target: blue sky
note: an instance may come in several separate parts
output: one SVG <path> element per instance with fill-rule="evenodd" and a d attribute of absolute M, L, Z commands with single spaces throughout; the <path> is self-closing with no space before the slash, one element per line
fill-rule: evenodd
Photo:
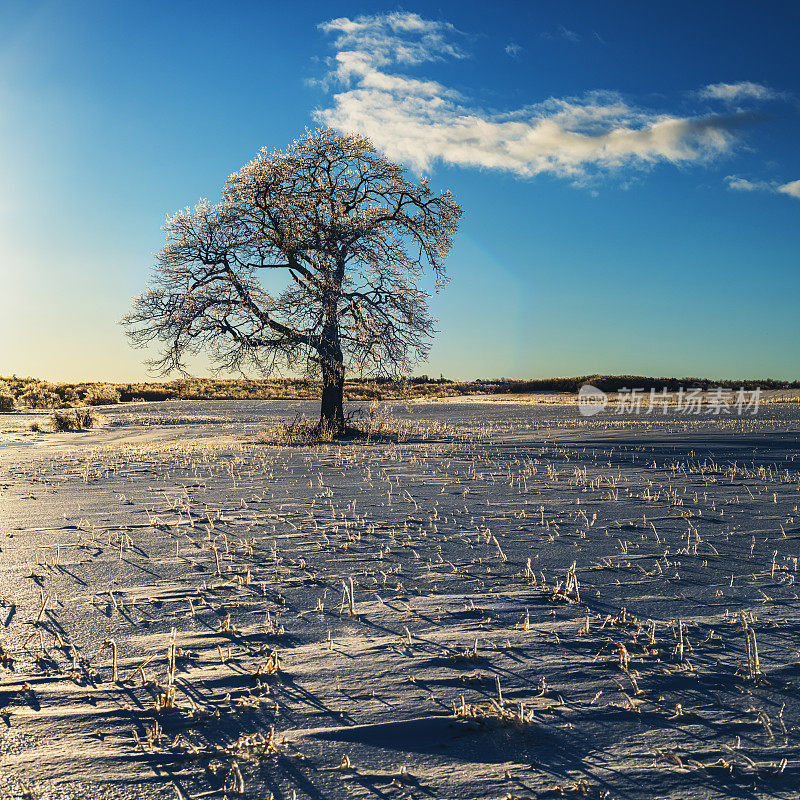
<path fill-rule="evenodd" d="M 0 372 L 58 380 L 145 378 L 142 352 L 131 350 L 117 321 L 144 286 L 165 215 L 205 197 L 215 200 L 226 178 L 264 146 L 283 148 L 307 127 L 323 123 L 367 133 L 385 152 L 454 193 L 466 213 L 448 265 L 451 285 L 431 303 L 441 329 L 424 372 L 462 378 L 620 373 L 798 378 L 800 267 L 800 74 L 795 53 L 800 7 L 796 2 L 570 2 L 426 3 L 398 6 L 375 3 L 6 2 L 0 11 Z"/>

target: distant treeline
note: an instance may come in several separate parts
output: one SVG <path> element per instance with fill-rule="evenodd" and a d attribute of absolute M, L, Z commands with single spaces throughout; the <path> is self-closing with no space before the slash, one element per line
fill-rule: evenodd
<path fill-rule="evenodd" d="M 486 382 L 496 387 L 495 392 L 520 393 L 554 392 L 576 393 L 584 385 L 589 384 L 606 392 L 616 392 L 622 389 L 664 390 L 675 393 L 679 388 L 701 388 L 705 390 L 718 387 L 733 389 L 744 388 L 751 391 L 759 386 L 762 390 L 776 389 L 800 388 L 800 381 L 788 381 L 772 379 L 721 380 L 693 377 L 674 378 L 627 375 L 591 375 L 573 378 L 553 378 L 526 380 L 497 380 Z M 481 385 L 483 381 L 477 380 L 476 384 Z"/>
<path fill-rule="evenodd" d="M 0 379 L 0 410 L 8 410 L 18 407 L 41 408 L 65 408 L 83 405 L 103 405 L 136 401 L 192 400 L 217 400 L 320 399 L 321 389 L 319 382 L 298 378 L 268 379 L 229 379 L 191 378 L 162 382 L 118 383 L 56 383 L 13 376 Z M 724 380 L 691 377 L 681 378 L 658 378 L 628 375 L 601 375 L 523 380 L 511 379 L 478 379 L 474 381 L 454 381 L 441 377 L 437 379 L 425 375 L 402 381 L 388 379 L 350 380 L 345 383 L 345 399 L 351 401 L 409 399 L 429 397 L 448 397 L 472 394 L 575 393 L 586 383 L 608 392 L 615 392 L 625 388 L 653 389 L 674 392 L 681 388 L 753 388 L 772 389 L 800 388 L 800 381 L 781 381 L 772 379 Z"/>

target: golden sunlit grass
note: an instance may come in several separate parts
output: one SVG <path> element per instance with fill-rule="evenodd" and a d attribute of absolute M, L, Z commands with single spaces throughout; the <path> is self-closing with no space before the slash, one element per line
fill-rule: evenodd
<path fill-rule="evenodd" d="M 254 379 L 241 378 L 233 379 L 190 378 L 163 382 L 132 382 L 115 384 L 92 382 L 60 383 L 13 376 L 0 379 L 0 410 L 3 410 L 2 396 L 13 397 L 18 407 L 39 408 L 59 408 L 80 405 L 99 405 L 136 401 L 190 400 L 319 400 L 322 388 L 318 382 L 300 378 Z M 346 401 L 409 400 L 431 398 L 452 398 L 470 395 L 507 396 L 526 394 L 558 393 L 572 396 L 583 385 L 588 383 L 606 392 L 615 392 L 622 388 L 664 389 L 674 393 L 679 387 L 724 388 L 799 389 L 800 382 L 769 380 L 715 380 L 704 378 L 657 378 L 642 376 L 591 376 L 521 380 L 503 379 L 460 381 L 424 376 L 398 381 L 383 379 L 352 379 L 345 382 L 344 396 Z"/>

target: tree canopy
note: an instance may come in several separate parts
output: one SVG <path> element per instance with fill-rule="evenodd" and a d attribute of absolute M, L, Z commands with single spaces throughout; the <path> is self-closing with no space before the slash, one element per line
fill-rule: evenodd
<path fill-rule="evenodd" d="M 255 158 L 227 179 L 220 204 L 203 201 L 166 219 L 166 244 L 157 256 L 152 280 L 123 321 L 133 345 L 162 344 L 160 356 L 150 363 L 158 372 L 186 371 L 186 357 L 207 351 L 218 370 L 271 372 L 275 367 L 304 368 L 323 377 L 322 423 L 343 426 L 342 397 L 345 370 L 399 378 L 427 355 L 435 324 L 428 311 L 429 293 L 421 286 L 426 272 L 432 273 L 437 291 L 447 282 L 445 264 L 462 211 L 447 191 L 434 195 L 426 179 L 415 182 L 407 178 L 402 167 L 384 158 L 365 137 L 320 128 L 294 141 L 285 152 L 261 150 Z"/>

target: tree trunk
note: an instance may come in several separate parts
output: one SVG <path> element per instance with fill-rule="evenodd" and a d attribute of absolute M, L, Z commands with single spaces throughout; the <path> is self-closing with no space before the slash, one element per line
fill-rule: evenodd
<path fill-rule="evenodd" d="M 337 309 L 344 269 L 344 264 L 340 263 L 331 285 L 323 301 L 325 320 L 318 350 L 321 362 L 323 383 L 320 426 L 332 432 L 334 436 L 342 435 L 345 431 L 343 404 L 344 380 L 345 375 L 343 353 L 341 347 Z"/>
<path fill-rule="evenodd" d="M 342 360 L 324 358 L 322 362 L 322 369 L 323 383 L 320 426 L 332 431 L 334 435 L 342 435 L 345 431 L 345 426 L 343 408 L 344 368 Z"/>

